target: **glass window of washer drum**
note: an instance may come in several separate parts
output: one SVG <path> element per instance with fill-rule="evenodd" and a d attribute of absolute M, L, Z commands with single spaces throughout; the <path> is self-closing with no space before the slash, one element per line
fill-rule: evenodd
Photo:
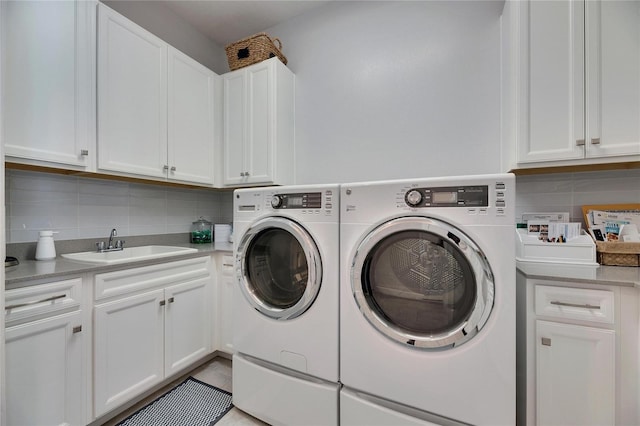
<path fill-rule="evenodd" d="M 303 296 L 307 288 L 309 270 L 305 253 L 299 241 L 290 233 L 284 230 L 276 228 L 271 228 L 261 232 L 254 237 L 247 250 L 246 261 L 246 274 L 248 285 L 255 298 L 261 300 L 264 304 L 277 309 L 286 309 L 295 305 Z"/>

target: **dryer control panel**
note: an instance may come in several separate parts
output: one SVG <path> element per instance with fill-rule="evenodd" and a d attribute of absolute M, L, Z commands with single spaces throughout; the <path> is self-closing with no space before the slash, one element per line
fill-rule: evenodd
<path fill-rule="evenodd" d="M 432 187 L 416 188 L 409 189 L 405 194 L 405 202 L 411 207 L 487 207 L 489 204 L 489 190 L 487 185 L 481 185 L 479 186 Z"/>
<path fill-rule="evenodd" d="M 271 197 L 270 204 L 275 209 L 320 209 L 322 206 L 322 192 L 309 192 L 307 193 L 291 193 L 275 194 Z"/>

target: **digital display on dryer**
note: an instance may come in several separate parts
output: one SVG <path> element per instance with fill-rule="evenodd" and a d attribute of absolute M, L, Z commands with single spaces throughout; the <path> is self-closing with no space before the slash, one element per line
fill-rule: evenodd
<path fill-rule="evenodd" d="M 279 201 L 273 207 L 277 209 L 318 209 L 322 208 L 321 202 L 322 202 L 322 192 L 313 192 L 311 193 L 301 193 L 281 194 L 277 194 L 273 197 Z"/>
<path fill-rule="evenodd" d="M 487 207 L 489 204 L 489 191 L 487 185 L 477 186 L 438 187 L 412 188 L 405 196 L 412 195 L 412 200 L 405 198 L 408 204 L 415 208 L 426 207 Z"/>
<path fill-rule="evenodd" d="M 448 203 L 457 203 L 458 199 L 457 194 L 459 193 L 450 191 L 444 192 L 436 192 L 432 193 L 432 202 L 437 204 Z"/>

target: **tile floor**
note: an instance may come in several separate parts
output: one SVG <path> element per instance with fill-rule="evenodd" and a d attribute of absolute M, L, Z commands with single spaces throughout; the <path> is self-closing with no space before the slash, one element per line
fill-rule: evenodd
<path fill-rule="evenodd" d="M 199 367 L 145 399 L 120 415 L 105 423 L 104 426 L 113 426 L 144 406 L 169 390 L 189 376 L 191 376 L 201 381 L 232 393 L 232 364 L 230 360 L 222 357 L 216 357 L 206 364 Z M 267 424 L 253 417 L 234 407 L 221 419 L 216 424 L 216 426 L 265 426 Z"/>

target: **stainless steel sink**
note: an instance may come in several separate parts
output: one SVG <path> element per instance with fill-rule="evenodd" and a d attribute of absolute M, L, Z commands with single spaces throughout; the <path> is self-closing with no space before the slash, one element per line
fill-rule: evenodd
<path fill-rule="evenodd" d="M 60 256 L 71 260 L 91 263 L 104 264 L 112 264 L 123 263 L 132 261 L 147 260 L 197 252 L 197 249 L 184 247 L 171 246 L 149 245 L 150 246 L 129 247 L 119 251 L 99 252 L 95 251 L 63 254 Z"/>

